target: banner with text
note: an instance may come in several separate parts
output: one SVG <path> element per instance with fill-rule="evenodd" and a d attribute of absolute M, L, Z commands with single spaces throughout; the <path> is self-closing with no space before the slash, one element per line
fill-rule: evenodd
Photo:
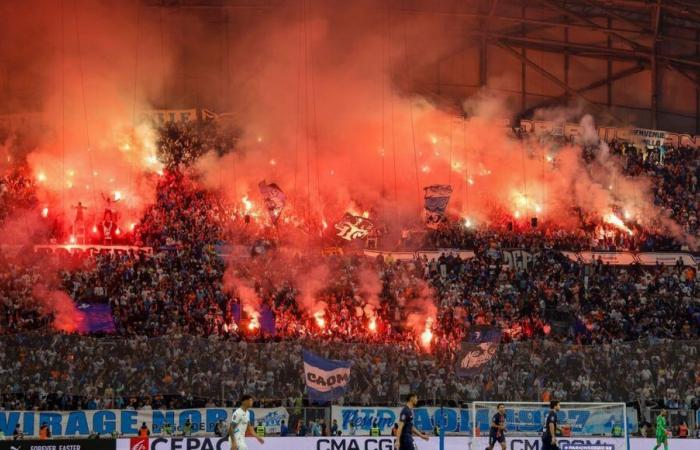
<path fill-rule="evenodd" d="M 229 422 L 233 409 L 215 408 L 203 408 L 201 409 L 169 410 L 101 410 L 73 411 L 0 411 L 0 430 L 7 436 L 11 436 L 18 423 L 26 436 L 37 436 L 42 423 L 48 424 L 52 437 L 87 437 L 90 433 L 109 434 L 116 431 L 119 435 L 136 435 L 141 425 L 144 421 L 153 434 L 161 434 L 165 423 L 170 424 L 175 432 L 181 433 L 184 424 L 189 420 L 192 425 L 192 434 L 214 433 L 217 421 Z M 289 415 L 286 408 L 251 408 L 251 424 L 262 421 L 268 432 L 279 433 L 282 419 L 288 423 Z"/>
<path fill-rule="evenodd" d="M 382 434 L 389 434 L 393 426 L 398 420 L 401 407 L 383 407 L 333 406 L 331 413 L 333 420 L 337 420 L 339 427 L 343 434 L 349 434 L 352 424 L 357 435 L 368 435 L 373 422 L 377 421 Z M 562 409 L 559 414 L 559 423 L 569 425 L 573 434 L 581 433 L 589 435 L 603 435 L 611 433 L 613 422 L 622 423 L 622 411 L 611 415 L 611 410 L 590 408 Z M 444 427 L 446 433 L 471 434 L 471 411 L 467 408 L 447 408 L 424 407 L 414 409 L 414 426 L 424 432 L 431 432 L 441 408 L 445 416 Z M 540 433 L 548 411 L 548 407 L 522 406 L 520 407 L 506 407 L 506 420 L 508 431 L 515 433 Z M 482 434 L 488 432 L 492 413 L 487 409 L 477 409 L 476 422 Z M 627 408 L 628 425 L 630 432 L 635 432 L 638 428 L 637 414 L 635 408 Z"/>

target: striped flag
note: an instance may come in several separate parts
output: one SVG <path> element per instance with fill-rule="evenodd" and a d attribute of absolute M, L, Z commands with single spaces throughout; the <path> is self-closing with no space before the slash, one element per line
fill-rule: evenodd
<path fill-rule="evenodd" d="M 313 401 L 332 401 L 342 396 L 346 391 L 350 377 L 351 361 L 346 361 L 325 359 L 308 350 L 303 350 L 303 354 L 305 378 L 309 399 Z"/>

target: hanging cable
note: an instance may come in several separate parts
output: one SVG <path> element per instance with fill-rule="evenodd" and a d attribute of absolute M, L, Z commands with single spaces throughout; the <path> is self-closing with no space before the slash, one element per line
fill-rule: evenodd
<path fill-rule="evenodd" d="M 74 20 L 77 46 L 78 60 L 82 98 L 82 101 L 86 138 L 88 159 L 90 171 L 91 188 L 94 208 L 97 208 L 97 198 L 95 186 L 95 174 L 92 153 L 87 106 L 85 87 L 81 42 L 80 30 L 78 16 L 77 0 L 74 0 Z"/>
<path fill-rule="evenodd" d="M 525 202 L 525 210 L 522 214 L 527 215 L 529 211 L 529 199 L 527 189 L 526 166 L 525 146 L 521 142 L 520 144 L 521 148 L 523 177 L 523 194 Z"/>
<path fill-rule="evenodd" d="M 389 92 L 390 99 L 391 121 L 392 154 L 393 164 L 393 186 L 394 196 L 393 200 L 397 218 L 398 220 L 398 196 L 397 158 L 396 147 L 395 124 L 394 95 L 393 89 Z M 392 41 L 392 22 L 391 10 L 388 11 L 387 18 L 388 24 L 387 28 L 388 44 Z M 388 49 L 391 49 L 390 45 Z"/>
<path fill-rule="evenodd" d="M 61 192 L 62 210 L 62 215 L 65 220 L 66 215 L 65 198 L 65 191 L 66 183 L 65 176 L 66 172 L 65 165 L 65 68 L 65 58 L 65 0 L 61 0 L 60 8 L 61 8 L 60 26 L 61 36 L 61 100 L 61 125 L 62 129 L 61 136 L 61 172 L 62 188 Z"/>
<path fill-rule="evenodd" d="M 307 226 L 310 227 L 311 211 L 311 206 L 310 197 L 311 193 L 310 178 L 310 154 L 309 137 L 310 133 L 309 116 L 309 98 L 308 53 L 308 32 L 307 21 L 306 0 L 302 0 L 303 4 L 304 45 L 304 118 L 306 163 L 307 181 Z"/>
<path fill-rule="evenodd" d="M 465 156 L 465 212 L 467 216 L 469 213 L 469 188 L 470 182 L 469 172 L 470 162 L 467 144 L 466 141 L 466 118 L 464 117 L 462 118 L 463 130 L 463 152 Z"/>
<path fill-rule="evenodd" d="M 450 133 L 449 144 L 450 148 L 449 153 L 449 158 L 448 179 L 448 185 L 451 186 L 451 182 L 453 166 L 453 138 L 454 120 L 451 116 L 449 119 L 450 125 Z"/>
<path fill-rule="evenodd" d="M 303 46 L 303 10 L 300 4 L 299 11 L 298 43 L 297 68 L 297 101 L 296 128 L 294 154 L 294 185 L 293 196 L 298 208 L 298 170 L 299 156 L 298 158 L 301 136 L 302 107 L 301 103 L 302 87 L 302 68 Z"/>
<path fill-rule="evenodd" d="M 314 41 L 313 36 L 313 22 L 310 23 L 309 30 L 310 40 L 308 54 L 309 56 L 308 69 L 310 73 L 310 92 L 312 105 L 313 123 L 313 137 L 312 142 L 314 149 L 315 166 L 316 172 L 317 198 L 320 209 L 321 201 L 320 174 L 319 141 L 316 100 L 316 95 L 314 77 L 314 68 L 313 64 L 314 58 L 313 45 Z M 309 0 L 309 8 L 311 10 L 312 0 Z M 308 15 L 312 15 L 310 11 Z"/>
<path fill-rule="evenodd" d="M 381 110 L 382 118 L 381 141 L 381 150 L 380 154 L 381 162 L 381 188 L 382 208 L 384 207 L 385 193 L 385 115 L 385 89 L 386 59 L 386 40 L 382 39 L 380 72 L 381 96 Z M 386 17 L 388 13 L 388 7 L 382 17 L 382 30 L 386 24 Z"/>
<path fill-rule="evenodd" d="M 420 182 L 420 177 L 419 173 L 417 149 L 416 143 L 414 118 L 413 107 L 413 102 L 409 95 L 408 101 L 409 103 L 409 111 L 411 134 L 412 143 L 414 159 L 414 163 L 416 183 L 416 192 L 418 200 L 418 206 L 421 207 Z M 407 23 L 405 20 L 403 25 L 404 49 L 404 60 L 408 62 L 408 48 L 407 27 Z M 409 76 L 411 72 L 408 63 L 406 65 Z"/>
<path fill-rule="evenodd" d="M 140 29 L 141 12 L 140 3 L 138 4 L 136 14 L 136 25 L 134 47 L 134 64 L 132 102 L 132 124 L 130 136 L 130 151 L 135 151 L 136 147 L 136 138 L 135 134 L 136 130 L 136 118 L 137 96 L 138 73 L 139 61 L 139 51 Z M 127 163 L 129 167 L 127 186 L 131 187 L 134 182 L 134 168 L 127 157 Z"/>
<path fill-rule="evenodd" d="M 227 88 L 226 87 L 228 101 L 231 101 L 231 86 L 230 41 L 230 14 L 228 9 L 226 9 L 226 24 L 225 28 L 226 44 L 226 66 Z M 236 159 L 239 153 L 237 148 L 234 148 L 233 153 L 231 158 L 232 162 L 233 183 L 234 207 L 237 212 L 238 209 L 238 202 L 236 164 Z M 221 186 L 221 179 L 220 184 Z"/>

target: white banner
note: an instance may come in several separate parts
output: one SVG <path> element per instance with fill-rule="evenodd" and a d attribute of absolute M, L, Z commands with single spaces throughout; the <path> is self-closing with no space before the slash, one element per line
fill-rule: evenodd
<path fill-rule="evenodd" d="M 245 439 L 249 450 L 394 450 L 394 438 L 390 436 L 368 437 L 343 436 L 345 437 L 267 437 L 264 444 L 260 444 L 255 438 L 249 437 Z M 230 445 L 227 439 L 219 438 L 144 439 L 117 439 L 116 450 L 230 450 Z M 561 449 L 576 447 L 582 449 L 603 446 L 611 450 L 627 450 L 626 441 L 622 438 L 606 438 L 591 437 L 587 438 L 559 438 L 558 442 Z M 475 446 L 471 447 L 471 437 L 458 437 L 448 436 L 444 438 L 444 450 L 481 450 L 487 447 L 488 437 L 476 438 Z M 539 437 L 528 437 L 506 436 L 507 450 L 541 450 L 542 444 Z M 669 447 L 673 450 L 697 450 L 700 445 L 700 439 L 669 439 Z M 428 442 L 416 437 L 415 441 L 417 450 L 440 450 L 440 437 L 430 436 Z M 655 439 L 630 438 L 630 450 L 651 450 L 655 444 Z"/>
<path fill-rule="evenodd" d="M 580 252 L 579 254 L 580 258 L 584 263 L 589 264 L 596 262 L 600 259 L 603 264 L 616 265 L 631 265 L 635 263 L 636 259 L 634 254 L 629 252 Z"/>
<path fill-rule="evenodd" d="M 188 419 L 192 425 L 192 433 L 203 435 L 214 433 L 216 423 L 220 420 L 229 423 L 232 412 L 231 408 L 202 408 L 198 409 L 172 410 L 96 410 L 74 411 L 0 411 L 0 429 L 7 436 L 11 436 L 18 423 L 26 436 L 37 436 L 42 422 L 48 425 L 53 437 L 86 437 L 93 431 L 103 434 L 111 434 L 114 430 L 121 435 L 136 435 L 141 424 L 145 422 L 152 434 L 161 434 L 165 423 L 170 424 L 174 433 L 181 434 L 184 426 Z M 251 425 L 255 426 L 261 421 L 269 433 L 279 433 L 282 420 L 289 421 L 289 415 L 286 408 L 251 408 Z"/>
<path fill-rule="evenodd" d="M 658 140 L 674 147 L 685 146 L 693 148 L 700 148 L 700 136 L 695 135 L 637 128 L 599 127 L 597 129 L 599 138 L 604 141 L 609 143 L 615 140 L 633 142 L 640 145 L 645 142 L 649 141 L 655 144 Z M 533 120 L 524 119 L 520 121 L 519 125 L 523 133 L 532 134 L 537 136 L 546 135 L 558 136 L 562 131 L 562 123 L 553 121 Z M 578 137 L 582 135 L 582 128 L 580 124 L 571 123 L 563 124 L 563 133 L 565 137 L 572 139 L 576 142 Z"/>
<path fill-rule="evenodd" d="M 446 249 L 439 249 L 434 251 L 420 251 L 416 252 L 416 258 L 421 259 L 425 258 L 430 261 L 437 259 L 443 255 L 450 256 L 457 256 L 463 259 L 470 259 L 475 257 L 475 254 L 473 250 Z"/>
<path fill-rule="evenodd" d="M 512 250 L 504 250 L 502 254 L 504 261 L 504 265 L 505 265 L 512 269 L 519 269 L 521 270 L 529 268 L 533 261 L 539 254 L 533 254 L 527 251 L 518 249 Z"/>
<path fill-rule="evenodd" d="M 693 255 L 685 253 L 661 253 L 648 252 L 644 253 L 639 253 L 637 257 L 641 265 L 654 265 L 658 264 L 668 266 L 675 266 L 680 258 L 684 266 L 688 266 L 695 267 L 697 264 Z"/>
<path fill-rule="evenodd" d="M 186 122 L 197 121 L 197 110 L 193 108 L 191 109 L 183 109 L 177 110 L 173 109 L 151 110 L 141 111 L 139 114 L 139 121 L 144 122 L 149 121 L 158 126 L 172 122 Z"/>

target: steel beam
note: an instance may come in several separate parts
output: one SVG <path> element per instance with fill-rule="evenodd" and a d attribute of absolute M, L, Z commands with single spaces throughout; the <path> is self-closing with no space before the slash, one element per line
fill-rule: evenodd
<path fill-rule="evenodd" d="M 571 87 L 554 75 L 533 61 L 529 59 L 524 55 L 521 55 L 518 51 L 503 43 L 498 43 L 498 46 L 546 78 L 572 95 L 579 98 L 598 111 L 612 118 L 618 122 L 622 122 L 620 118 L 617 117 L 605 108 L 600 107 L 597 103 L 589 99 L 578 90 Z"/>
<path fill-rule="evenodd" d="M 636 66 L 618 72 L 607 77 L 596 81 L 577 89 L 578 93 L 583 93 L 606 85 L 611 86 L 613 82 L 620 80 L 640 72 L 647 69 L 642 66 Z M 536 109 L 550 105 L 560 103 L 568 98 L 568 94 L 565 95 L 551 98 L 535 106 L 531 107 L 524 111 L 521 111 L 520 115 L 525 116 Z M 612 106 L 610 96 L 608 96 L 608 107 Z"/>
<path fill-rule="evenodd" d="M 542 4 L 569 16 L 581 22 L 594 26 L 596 30 L 609 35 L 627 44 L 634 50 L 644 50 L 648 51 L 648 48 L 644 47 L 633 40 L 626 37 L 616 32 L 609 30 L 605 27 L 599 25 L 588 18 L 577 13 L 562 5 L 560 5 L 556 2 L 552 0 L 541 0 Z"/>

